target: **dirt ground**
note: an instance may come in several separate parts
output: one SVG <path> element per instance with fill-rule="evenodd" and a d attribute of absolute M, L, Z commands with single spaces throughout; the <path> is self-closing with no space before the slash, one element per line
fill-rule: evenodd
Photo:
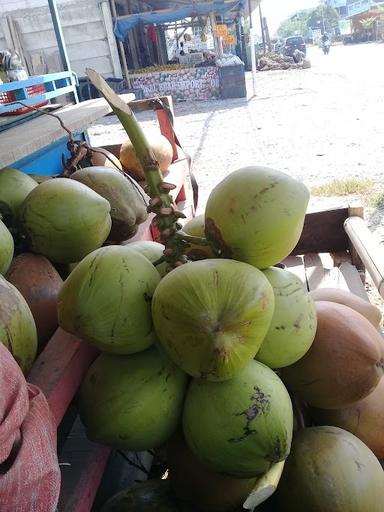
<path fill-rule="evenodd" d="M 231 171 L 246 165 L 266 165 L 282 170 L 303 181 L 309 186 L 325 182 L 335 178 L 352 177 L 382 179 L 384 156 L 384 74 L 381 69 L 384 58 L 384 44 L 366 44 L 351 46 L 333 46 L 329 56 L 324 56 L 318 48 L 310 48 L 308 53 L 312 64 L 312 69 L 262 72 L 257 73 L 257 92 L 253 97 L 251 73 L 247 74 L 248 98 L 244 99 L 180 102 L 175 104 L 176 130 L 183 146 L 193 159 L 193 168 L 200 187 L 200 206 L 203 207 L 210 189 Z M 91 137 L 96 144 L 100 141 L 117 142 L 123 140 L 125 135 L 116 118 L 110 117 L 90 129 Z M 138 116 L 146 130 L 156 130 L 156 122 L 150 112 Z"/>
<path fill-rule="evenodd" d="M 253 95 L 251 73 L 247 73 L 248 97 L 243 99 L 182 102 L 175 103 L 175 128 L 184 149 L 192 156 L 194 172 L 199 184 L 199 211 L 203 211 L 210 190 L 231 171 L 246 165 L 264 165 L 279 169 L 301 180 L 310 187 L 332 180 L 350 177 L 383 181 L 384 155 L 384 77 L 382 64 L 384 60 L 384 45 L 372 43 L 352 46 L 333 46 L 329 55 L 325 57 L 318 48 L 311 48 L 307 51 L 313 67 L 304 70 L 258 72 L 256 95 Z M 92 143 L 118 143 L 126 137 L 116 118 L 110 116 L 90 129 Z M 384 243 L 383 210 L 368 209 L 366 213 L 370 227 L 380 242 Z M 346 204 L 359 198 L 312 198 L 311 210 L 326 205 Z M 143 113 L 138 116 L 147 131 L 157 130 L 157 124 L 152 113 Z"/>

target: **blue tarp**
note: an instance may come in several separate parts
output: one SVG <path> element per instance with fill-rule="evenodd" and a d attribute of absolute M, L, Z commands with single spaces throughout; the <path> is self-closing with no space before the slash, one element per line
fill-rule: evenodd
<path fill-rule="evenodd" d="M 115 21 L 114 28 L 114 32 L 117 38 L 124 41 L 129 30 L 141 23 L 153 25 L 173 22 L 200 15 L 206 15 L 212 12 L 216 14 L 224 14 L 240 4 L 240 2 L 234 2 L 226 3 L 222 2 L 213 2 L 205 4 L 197 4 L 175 10 L 170 10 L 156 11 L 145 13 L 134 14 Z"/>

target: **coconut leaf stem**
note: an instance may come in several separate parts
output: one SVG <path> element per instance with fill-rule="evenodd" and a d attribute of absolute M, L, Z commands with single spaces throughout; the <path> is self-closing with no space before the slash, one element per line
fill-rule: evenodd
<path fill-rule="evenodd" d="M 175 186 L 164 181 L 157 161 L 150 146 L 145 134 L 129 106 L 113 91 L 102 77 L 95 71 L 89 68 L 85 71 L 92 83 L 104 97 L 121 123 L 131 141 L 144 172 L 147 186 L 147 192 L 151 199 L 147 211 L 155 213 L 154 223 L 160 232 L 161 241 L 165 246 L 164 257 L 168 264 L 173 267 L 180 265 L 188 261 L 184 254 L 187 244 L 182 238 L 174 236 L 180 229 L 179 218 L 185 218 L 183 213 L 177 210 L 170 192 Z"/>

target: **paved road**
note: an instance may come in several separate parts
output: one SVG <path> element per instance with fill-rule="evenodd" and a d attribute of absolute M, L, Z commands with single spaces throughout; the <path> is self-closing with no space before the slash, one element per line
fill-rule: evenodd
<path fill-rule="evenodd" d="M 339 177 L 369 177 L 379 180 L 383 179 L 384 163 L 384 44 L 366 44 L 354 46 L 333 46 L 329 56 L 324 56 L 318 48 L 311 48 L 308 53 L 312 63 L 312 69 L 302 70 L 260 72 L 257 76 L 258 91 L 256 97 L 251 97 L 251 75 L 248 73 L 249 99 L 224 100 L 176 104 L 177 130 L 179 137 L 186 149 L 193 156 L 195 173 L 201 188 L 201 205 L 203 205 L 211 188 L 231 171 L 245 165 L 264 165 L 277 168 L 302 180 L 310 186 Z M 108 126 L 94 126 L 93 133 L 105 136 L 105 131 L 112 140 L 125 136 L 111 117 Z M 154 129 L 155 123 L 145 115 L 140 118 L 148 130 Z"/>

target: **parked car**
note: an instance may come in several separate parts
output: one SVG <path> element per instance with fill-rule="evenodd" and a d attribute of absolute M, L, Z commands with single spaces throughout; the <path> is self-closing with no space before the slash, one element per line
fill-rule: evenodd
<path fill-rule="evenodd" d="M 293 57 L 295 50 L 300 50 L 306 57 L 306 44 L 304 38 L 301 36 L 292 36 L 285 39 L 283 50 L 283 55 Z"/>

